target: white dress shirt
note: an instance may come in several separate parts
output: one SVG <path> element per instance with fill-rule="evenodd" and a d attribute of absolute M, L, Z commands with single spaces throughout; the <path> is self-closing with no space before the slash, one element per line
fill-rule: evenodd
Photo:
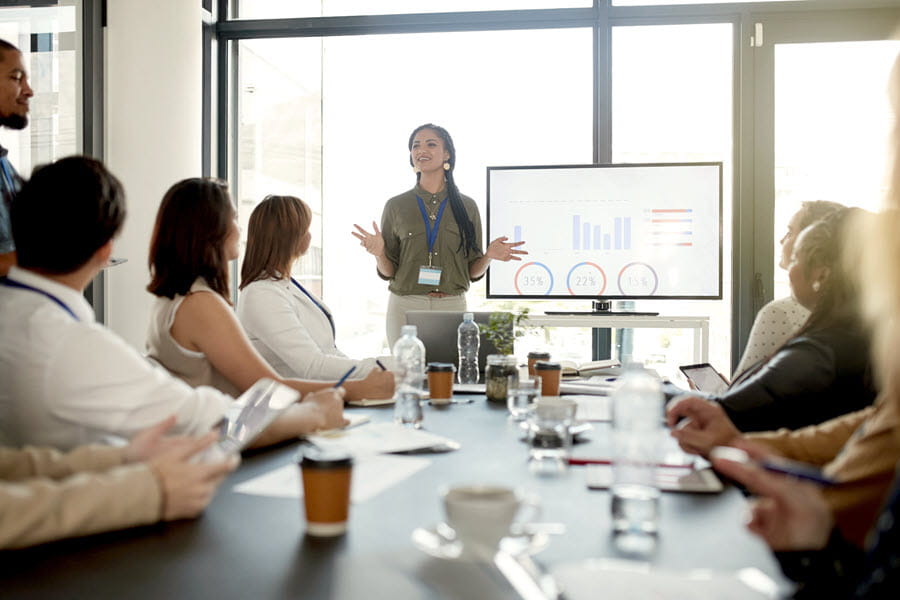
<path fill-rule="evenodd" d="M 108 440 L 110 436 L 129 438 L 137 432 L 173 414 L 178 415 L 174 432 L 204 433 L 223 416 L 233 399 L 209 387 L 192 388 L 151 363 L 119 337 L 95 321 L 93 311 L 82 295 L 73 289 L 28 271 L 14 267 L 9 274 L 10 280 L 39 289 L 55 297 L 74 313 L 74 317 L 52 299 L 35 291 L 0 285 L 0 442 L 9 445 L 47 445 L 67 449 L 86 443 Z"/>
<path fill-rule="evenodd" d="M 338 379 L 352 366 L 358 367 L 350 379 L 358 379 L 367 375 L 376 364 L 374 358 L 359 360 L 350 359 L 336 347 L 331 323 L 323 310 L 328 308 L 320 301 L 322 309 L 288 279 L 276 280 L 259 280 L 251 283 L 242 290 L 237 307 L 237 315 L 244 329 L 254 346 L 280 376 L 320 380 Z"/>

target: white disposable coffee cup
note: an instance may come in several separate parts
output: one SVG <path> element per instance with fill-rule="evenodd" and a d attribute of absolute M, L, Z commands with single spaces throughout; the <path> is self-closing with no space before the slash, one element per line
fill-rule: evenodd
<path fill-rule="evenodd" d="M 457 538 L 462 544 L 464 554 L 474 558 L 491 559 L 499 547 L 501 540 L 509 534 L 512 523 L 522 507 L 527 505 L 534 513 L 528 517 L 532 520 L 540 514 L 537 498 L 525 496 L 516 489 L 499 485 L 487 484 L 472 484 L 449 487 L 443 494 L 444 507 L 448 525 L 456 532 Z"/>

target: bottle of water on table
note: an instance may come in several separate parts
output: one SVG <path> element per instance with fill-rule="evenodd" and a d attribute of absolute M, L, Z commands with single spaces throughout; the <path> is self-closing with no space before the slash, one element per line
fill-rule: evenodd
<path fill-rule="evenodd" d="M 662 427 L 664 412 L 664 401 L 659 380 L 638 364 L 627 365 L 618 388 L 612 395 L 613 409 L 613 477 L 611 514 L 614 532 L 618 534 L 655 535 L 658 529 L 660 493 L 656 480 L 656 473 L 661 445 Z"/>
<path fill-rule="evenodd" d="M 474 313 L 466 312 L 463 316 L 463 321 L 458 328 L 458 346 L 459 364 L 457 372 L 460 384 L 473 384 L 478 382 L 479 376 L 478 356 L 480 344 L 480 330 L 478 324 L 474 320 Z"/>
<path fill-rule="evenodd" d="M 393 350 L 395 385 L 395 395 L 394 422 L 420 429 L 423 419 L 422 410 L 420 402 L 423 394 L 425 377 L 425 348 L 422 342 L 417 337 L 417 328 L 413 325 L 406 325 L 401 328 L 401 336 L 395 344 Z"/>

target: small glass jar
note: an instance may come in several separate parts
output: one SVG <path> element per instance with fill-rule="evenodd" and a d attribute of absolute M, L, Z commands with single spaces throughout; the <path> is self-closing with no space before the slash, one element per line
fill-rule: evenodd
<path fill-rule="evenodd" d="M 506 403 L 507 399 L 507 378 L 510 376 L 518 377 L 518 373 L 516 357 L 512 355 L 488 355 L 487 358 L 485 374 L 486 394 L 488 400 L 497 402 Z"/>

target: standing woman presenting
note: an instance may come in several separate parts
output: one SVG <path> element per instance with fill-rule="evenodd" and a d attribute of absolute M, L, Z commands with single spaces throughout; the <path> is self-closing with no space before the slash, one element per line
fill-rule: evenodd
<path fill-rule="evenodd" d="M 528 253 L 517 248 L 523 241 L 509 243 L 505 236 L 494 239 L 483 253 L 480 215 L 476 204 L 470 197 L 460 194 L 453 177 L 456 156 L 452 139 L 446 129 L 429 123 L 415 128 L 409 139 L 410 162 L 416 173 L 417 181 L 414 188 L 387 201 L 382 216 L 380 230 L 374 221 L 372 233 L 357 225 L 352 233 L 369 253 L 375 256 L 378 275 L 389 282 L 390 293 L 387 314 L 387 338 L 391 348 L 397 339 L 408 310 L 466 310 L 465 294 L 471 282 L 482 278 L 492 260 L 522 260 L 518 255 Z"/>

